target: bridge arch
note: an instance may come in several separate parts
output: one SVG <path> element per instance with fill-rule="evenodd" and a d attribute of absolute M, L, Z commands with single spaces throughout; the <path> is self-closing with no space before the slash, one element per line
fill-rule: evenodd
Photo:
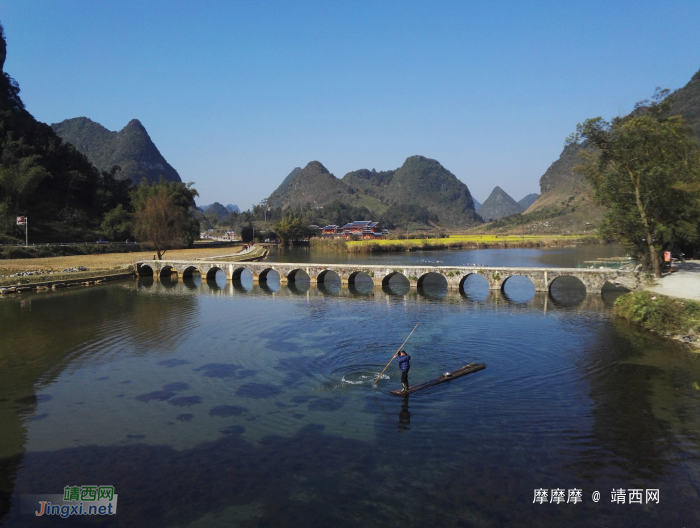
<path fill-rule="evenodd" d="M 206 275 L 206 280 L 210 281 L 214 281 L 216 279 L 216 275 L 218 271 L 221 271 L 225 273 L 220 267 L 216 266 L 212 266 L 207 270 Z"/>
<path fill-rule="evenodd" d="M 459 281 L 459 291 L 470 298 L 478 300 L 485 300 L 488 296 L 491 288 L 488 279 L 478 272 L 465 274 Z"/>
<path fill-rule="evenodd" d="M 501 284 L 501 290 L 506 298 L 511 301 L 518 303 L 530 301 L 535 295 L 536 291 L 536 286 L 532 279 L 526 275 L 514 274 L 506 277 Z"/>
<path fill-rule="evenodd" d="M 198 267 L 190 265 L 190 266 L 185 267 L 183 271 L 183 279 L 190 279 L 193 277 L 193 273 L 197 272 L 201 273 Z"/>
<path fill-rule="evenodd" d="M 250 271 L 245 267 L 239 267 L 232 270 L 231 275 L 231 280 L 234 281 L 240 281 L 242 277 L 242 274 L 246 271 Z"/>
<path fill-rule="evenodd" d="M 154 271 L 152 267 L 150 265 L 146 264 L 141 264 L 141 265 L 137 267 L 137 272 L 140 277 L 154 276 Z"/>
<path fill-rule="evenodd" d="M 365 282 L 363 283 L 373 282 L 373 280 L 369 273 L 361 270 L 357 270 L 352 272 L 348 276 L 348 284 L 354 284 L 357 282 Z"/>
<path fill-rule="evenodd" d="M 448 286 L 448 282 L 446 278 L 442 274 L 435 272 L 427 272 L 418 277 L 417 283 L 417 287 L 422 288 L 426 285 L 425 283 L 427 279 L 427 285 L 433 284 L 435 285 L 439 284 L 446 289 Z"/>
<path fill-rule="evenodd" d="M 293 269 L 287 273 L 287 279 L 289 282 L 304 281 L 310 281 L 310 277 L 306 271 L 300 268 L 296 268 L 298 269 Z"/>
<path fill-rule="evenodd" d="M 399 271 L 392 271 L 385 275 L 382 279 L 382 286 L 388 286 L 390 281 L 393 279 L 397 279 L 401 282 L 407 282 L 410 284 L 409 278 Z"/>
<path fill-rule="evenodd" d="M 177 269 L 172 266 L 168 265 L 164 265 L 160 270 L 159 273 L 159 277 L 163 278 L 164 277 L 169 277 L 173 274 L 177 274 Z"/>
<path fill-rule="evenodd" d="M 548 286 L 548 291 L 551 298 L 554 303 L 561 306 L 573 306 L 583 302 L 587 293 L 587 288 L 583 281 L 579 278 L 573 275 L 567 274 L 561 274 L 553 279 Z"/>
<path fill-rule="evenodd" d="M 320 272 L 317 277 L 317 283 L 325 283 L 326 281 L 331 282 L 341 282 L 341 278 L 339 274 L 333 270 L 327 269 Z"/>
<path fill-rule="evenodd" d="M 623 293 L 631 291 L 627 286 L 619 282 L 612 280 L 606 280 L 602 285 L 600 289 L 600 294 L 615 293 Z"/>
<path fill-rule="evenodd" d="M 257 278 L 258 282 L 264 282 L 273 277 L 276 275 L 281 278 L 281 274 L 276 270 L 272 267 L 269 267 L 264 269 L 260 271 Z M 270 276 L 270 272 L 274 272 L 272 276 Z M 255 279 L 255 273 L 253 276 L 254 276 Z"/>

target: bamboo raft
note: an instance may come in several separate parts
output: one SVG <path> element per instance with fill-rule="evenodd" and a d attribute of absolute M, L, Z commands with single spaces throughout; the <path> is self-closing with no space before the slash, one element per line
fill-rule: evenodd
<path fill-rule="evenodd" d="M 486 368 L 486 364 L 471 363 L 452 372 L 443 374 L 437 378 L 412 386 L 410 386 L 408 391 L 404 392 L 401 390 L 396 390 L 389 392 L 393 395 L 402 396 L 428 388 L 472 373 Z"/>

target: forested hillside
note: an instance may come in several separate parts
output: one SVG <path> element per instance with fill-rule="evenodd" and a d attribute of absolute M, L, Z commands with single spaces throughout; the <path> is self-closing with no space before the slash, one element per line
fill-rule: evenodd
<path fill-rule="evenodd" d="M 105 213 L 122 203 L 128 203 L 128 183 L 115 180 L 110 173 L 100 171 L 72 145 L 62 141 L 49 126 L 36 120 L 25 108 L 20 96 L 19 84 L 3 69 L 8 50 L 3 29 L 0 24 L 0 235 L 3 239 L 24 238 L 24 229 L 16 226 L 15 216 L 28 215 L 30 235 L 35 242 L 50 240 L 60 235 L 66 239 L 82 239 L 93 228 L 97 228 Z"/>
<path fill-rule="evenodd" d="M 50 125 L 59 137 L 72 144 L 92 162 L 99 170 L 108 171 L 118 165 L 122 170 L 116 174 L 119 179 L 129 179 L 139 184 L 144 178 L 151 182 L 158 182 L 162 175 L 166 181 L 180 182 L 181 178 L 175 169 L 167 162 L 151 139 L 145 128 L 137 119 L 133 119 L 119 132 L 111 131 L 86 117 L 78 117 Z"/>
<path fill-rule="evenodd" d="M 342 219 L 378 219 L 389 227 L 400 225 L 404 226 L 412 222 L 428 226 L 455 227 L 468 227 L 482 222 L 474 210 L 473 200 L 467 186 L 436 161 L 420 156 L 411 156 L 399 169 L 380 172 L 364 169 L 348 173 L 341 179 L 335 178 L 320 162 L 311 162 L 302 170 L 295 169 L 268 198 L 266 205 L 274 211 L 280 210 L 287 214 L 299 214 L 306 210 L 306 216 L 318 223 L 336 223 Z"/>
<path fill-rule="evenodd" d="M 597 210 L 596 218 L 600 220 L 603 214 L 603 209 L 594 205 L 592 197 L 592 188 L 581 173 L 573 171 L 574 166 L 581 164 L 580 151 L 590 148 L 586 142 L 579 144 L 571 144 L 565 147 L 560 156 L 547 170 L 540 179 L 541 194 L 537 200 L 530 206 L 522 217 L 521 222 L 525 222 L 532 214 L 539 220 L 561 216 L 571 216 L 582 210 Z M 667 115 L 681 115 L 689 126 L 693 127 L 697 136 L 700 137 L 700 70 L 691 79 L 688 84 L 671 94 L 671 105 Z"/>

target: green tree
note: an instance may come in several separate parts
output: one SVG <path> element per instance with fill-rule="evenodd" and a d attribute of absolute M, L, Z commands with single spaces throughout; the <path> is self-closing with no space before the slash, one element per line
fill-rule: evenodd
<path fill-rule="evenodd" d="M 295 218 L 285 217 L 274 224 L 273 229 L 274 233 L 280 238 L 283 244 L 287 244 L 291 241 L 309 237 L 309 231 L 305 222 L 299 217 Z"/>
<path fill-rule="evenodd" d="M 690 214 L 689 206 L 697 211 L 698 197 L 697 184 L 700 180 L 700 147 L 693 131 L 680 116 L 665 117 L 669 107 L 668 90 L 657 90 L 654 100 L 639 102 L 634 113 L 624 118 L 616 118 L 610 124 L 599 117 L 578 125 L 576 133 L 567 139 L 568 143 L 585 141 L 596 148 L 595 152 L 583 154 L 584 164 L 575 168 L 585 175 L 594 188 L 596 200 L 607 208 L 603 224 L 603 233 L 620 239 L 640 256 L 646 255 L 655 276 L 661 277 L 660 251 Z"/>
<path fill-rule="evenodd" d="M 199 235 L 199 223 L 188 216 L 189 208 L 194 206 L 194 198 L 199 195 L 190 182 L 186 184 L 179 182 L 167 182 L 162 176 L 159 183 L 149 184 L 146 179 L 130 193 L 134 210 L 134 232 L 141 241 L 154 245 L 159 261 L 167 249 L 180 246 L 189 246 Z"/>
<path fill-rule="evenodd" d="M 3 221 L 3 231 L 10 232 L 14 227 L 14 216 L 27 214 L 26 203 L 31 194 L 36 190 L 39 185 L 48 175 L 44 167 L 39 164 L 40 159 L 39 155 L 32 155 L 20 159 L 8 166 L 0 163 L 0 191 L 2 195 L 2 201 L 0 205 L 0 217 Z"/>
<path fill-rule="evenodd" d="M 101 227 L 103 233 L 111 240 L 120 240 L 127 239 L 131 236 L 132 230 L 132 214 L 127 211 L 120 203 L 119 205 L 105 214 Z"/>

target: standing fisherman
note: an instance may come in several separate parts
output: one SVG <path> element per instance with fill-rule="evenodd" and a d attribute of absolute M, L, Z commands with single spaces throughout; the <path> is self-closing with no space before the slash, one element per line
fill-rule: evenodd
<path fill-rule="evenodd" d="M 395 354 L 394 358 L 396 358 L 399 363 L 400 368 L 402 372 L 401 376 L 402 390 L 404 392 L 408 392 L 409 388 L 408 379 L 408 373 L 410 369 L 410 357 L 404 350 L 400 350 Z"/>

